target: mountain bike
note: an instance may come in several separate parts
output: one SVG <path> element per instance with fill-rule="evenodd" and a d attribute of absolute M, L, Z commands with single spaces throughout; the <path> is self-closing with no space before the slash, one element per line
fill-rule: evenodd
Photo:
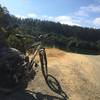
<path fill-rule="evenodd" d="M 28 47 L 26 51 L 31 51 L 32 56 L 30 60 L 29 59 L 30 54 L 28 54 L 26 55 L 27 69 L 28 73 L 29 73 L 34 69 L 36 69 L 38 65 L 36 61 L 35 60 L 36 56 L 39 55 L 39 60 L 42 72 L 43 75 L 46 83 L 51 90 L 56 93 L 60 95 L 64 98 L 64 100 L 66 100 L 67 97 L 68 99 L 68 97 L 62 89 L 57 79 L 50 74 L 49 75 L 48 68 L 47 57 L 45 49 L 42 43 L 43 40 L 48 38 L 48 34 L 44 34 L 46 35 L 40 35 L 37 37 L 31 37 L 27 36 L 30 38 L 36 39 L 35 38 L 39 41 L 35 43 L 34 43 L 29 47 Z M 16 35 L 17 37 L 21 37 L 21 38 L 24 36 Z"/>
<path fill-rule="evenodd" d="M 29 73 L 33 70 L 31 69 L 36 69 L 38 65 L 36 61 L 35 60 L 36 56 L 39 55 L 40 63 L 41 68 L 43 76 L 44 76 L 45 81 L 50 89 L 54 92 L 60 95 L 64 98 L 64 100 L 66 100 L 67 97 L 68 99 L 68 97 L 62 89 L 57 79 L 50 74 L 48 72 L 48 68 L 47 57 L 45 49 L 43 45 L 42 44 L 43 39 L 45 39 L 49 36 L 47 34 L 45 35 L 40 35 L 37 37 L 30 37 L 34 39 L 35 38 L 39 41 L 35 43 L 30 46 L 26 51 L 30 51 L 31 50 L 32 57 L 30 61 L 29 60 L 29 55 L 26 56 L 28 64 L 27 66 L 27 70 Z"/>

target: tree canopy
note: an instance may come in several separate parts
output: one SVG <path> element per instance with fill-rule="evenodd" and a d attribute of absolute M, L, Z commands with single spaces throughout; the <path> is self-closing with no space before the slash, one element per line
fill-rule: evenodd
<path fill-rule="evenodd" d="M 21 50 L 23 49 L 23 47 L 20 41 L 16 36 L 15 38 L 15 34 L 20 34 L 34 36 L 32 37 L 39 36 L 41 34 L 43 35 L 48 34 L 50 34 L 49 35 L 48 39 L 42 41 L 45 46 L 52 47 L 56 47 L 65 50 L 69 51 L 73 51 L 77 52 L 81 50 L 82 51 L 93 51 L 100 52 L 100 29 L 88 28 L 87 27 L 71 26 L 63 24 L 58 23 L 60 22 L 55 22 L 42 20 L 42 21 L 37 19 L 27 18 L 26 19 L 18 18 L 13 15 L 9 14 L 9 12 L 6 7 L 2 7 L 0 4 L 0 32 L 2 32 L 8 36 L 7 41 L 9 45 L 9 46 L 17 48 Z M 27 49 L 27 46 L 32 44 L 35 40 L 33 41 L 32 39 L 28 38 L 26 38 L 25 43 L 24 43 Z"/>

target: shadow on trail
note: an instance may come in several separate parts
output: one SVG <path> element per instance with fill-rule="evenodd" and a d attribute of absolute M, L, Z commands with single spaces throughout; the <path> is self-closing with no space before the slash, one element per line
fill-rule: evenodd
<path fill-rule="evenodd" d="M 42 92 L 39 92 L 35 93 L 37 92 L 28 91 L 22 90 L 24 91 L 18 91 L 11 94 L 0 94 L 0 100 L 66 100 L 68 99 L 63 99 L 63 98 L 49 95 L 45 94 L 40 93 Z"/>
<path fill-rule="evenodd" d="M 36 93 L 34 92 L 30 92 L 34 95 L 34 99 L 32 100 L 67 100 L 67 99 L 60 97 L 48 95 L 47 94 L 43 94 L 40 92 Z"/>
<path fill-rule="evenodd" d="M 62 89 L 59 83 L 56 78 L 49 74 L 48 74 L 45 79 L 46 82 L 49 87 L 53 92 L 58 94 L 60 96 L 54 96 L 46 94 L 44 94 L 41 92 L 37 92 L 21 89 L 23 90 L 17 90 L 10 93 L 2 94 L 4 93 L 0 92 L 0 100 L 68 100 L 68 96 L 67 95 Z"/>

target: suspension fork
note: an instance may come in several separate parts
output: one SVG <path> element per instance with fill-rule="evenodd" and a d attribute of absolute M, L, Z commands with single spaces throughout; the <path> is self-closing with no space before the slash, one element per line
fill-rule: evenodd
<path fill-rule="evenodd" d="M 46 52 L 45 53 L 45 48 L 43 48 L 39 50 L 39 54 L 41 67 L 42 73 L 46 81 L 46 78 L 48 74 L 47 59 Z"/>

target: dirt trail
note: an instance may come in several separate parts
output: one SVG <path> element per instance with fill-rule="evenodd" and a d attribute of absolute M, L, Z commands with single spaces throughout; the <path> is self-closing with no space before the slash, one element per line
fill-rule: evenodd
<path fill-rule="evenodd" d="M 100 100 L 100 61 L 100 56 L 82 55 L 83 54 L 68 53 L 54 48 L 52 49 L 46 49 L 48 59 L 48 63 L 49 73 L 55 77 L 59 82 L 61 84 L 62 88 L 69 97 L 69 100 Z M 41 73 L 41 71 L 39 71 L 36 77 L 30 85 L 29 84 L 29 89 L 33 90 L 31 91 L 41 92 L 50 95 L 57 95 L 51 91 L 47 86 L 45 82 Z"/>

